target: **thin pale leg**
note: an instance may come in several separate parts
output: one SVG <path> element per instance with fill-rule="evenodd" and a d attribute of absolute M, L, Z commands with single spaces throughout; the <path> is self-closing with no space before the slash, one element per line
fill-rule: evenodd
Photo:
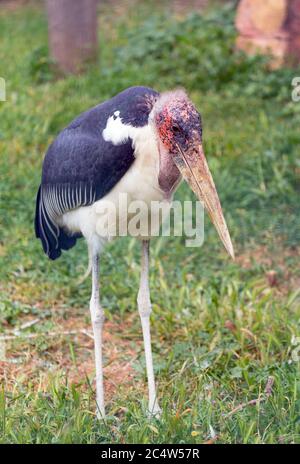
<path fill-rule="evenodd" d="M 97 413 L 97 417 L 100 419 L 105 417 L 104 395 L 103 380 L 102 350 L 102 333 L 104 318 L 104 313 L 100 304 L 99 293 L 99 257 L 96 253 L 92 258 L 92 293 L 90 303 L 90 309 L 94 338 L 95 361 L 96 369 L 96 391 Z"/>
<path fill-rule="evenodd" d="M 156 392 L 151 346 L 150 325 L 150 315 L 152 310 L 151 306 L 149 284 L 149 241 L 142 241 L 142 253 L 141 270 L 140 285 L 137 299 L 139 312 L 141 320 L 143 334 L 145 353 L 149 395 L 149 405 L 148 407 L 150 415 L 159 416 L 161 411 L 158 402 Z"/>

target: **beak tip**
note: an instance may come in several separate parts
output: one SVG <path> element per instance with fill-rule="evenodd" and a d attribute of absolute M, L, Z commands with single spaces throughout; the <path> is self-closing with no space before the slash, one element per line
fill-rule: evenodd
<path fill-rule="evenodd" d="M 234 262 L 235 258 L 235 254 L 233 246 L 230 237 L 226 244 L 226 249 L 229 255 L 232 259 Z"/>
<path fill-rule="evenodd" d="M 229 233 L 227 227 L 226 228 L 226 232 L 227 232 L 225 237 L 221 237 L 221 239 L 228 254 L 232 259 L 234 262 L 235 258 L 235 254 L 234 250 Z"/>

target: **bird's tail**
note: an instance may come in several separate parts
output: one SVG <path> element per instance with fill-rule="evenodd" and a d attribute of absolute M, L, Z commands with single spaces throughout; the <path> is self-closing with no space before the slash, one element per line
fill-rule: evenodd
<path fill-rule="evenodd" d="M 40 185 L 37 195 L 36 201 L 35 224 L 35 236 L 41 240 L 44 251 L 50 259 L 55 260 L 61 255 L 61 250 L 67 250 L 71 248 L 75 245 L 78 235 L 74 236 L 69 236 L 55 221 L 50 213 L 49 208 L 47 208 L 47 203 L 43 197 L 43 192 Z"/>

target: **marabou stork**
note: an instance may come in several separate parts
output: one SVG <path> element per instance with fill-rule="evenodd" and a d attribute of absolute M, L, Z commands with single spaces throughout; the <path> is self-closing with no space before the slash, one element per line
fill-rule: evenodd
<path fill-rule="evenodd" d="M 41 184 L 38 191 L 36 203 L 35 236 L 41 240 L 44 251 L 52 261 L 61 256 L 61 250 L 67 250 L 74 246 L 78 237 L 83 236 L 87 241 L 92 277 L 92 289 L 90 309 L 94 338 L 96 373 L 96 396 L 98 417 L 105 417 L 102 362 L 102 332 L 104 313 L 99 300 L 99 257 L 105 243 L 111 238 L 97 227 L 108 220 L 101 207 L 104 201 L 112 202 L 118 208 L 118 198 L 121 193 L 127 194 L 131 201 L 140 200 L 147 202 L 154 200 L 171 202 L 173 194 L 183 177 L 206 208 L 229 255 L 234 258 L 234 252 L 215 186 L 202 147 L 202 127 L 200 114 L 182 89 L 159 94 L 151 88 L 137 86 L 126 89 L 109 100 L 90 109 L 80 115 L 60 133 L 47 150 L 43 164 Z M 142 252 L 140 285 L 137 300 L 143 333 L 149 394 L 149 413 L 158 416 L 160 411 L 157 399 L 152 360 L 149 318 L 151 311 L 148 277 L 149 259 L 149 236 L 141 236 Z M 117 216 L 122 213 L 117 209 Z"/>

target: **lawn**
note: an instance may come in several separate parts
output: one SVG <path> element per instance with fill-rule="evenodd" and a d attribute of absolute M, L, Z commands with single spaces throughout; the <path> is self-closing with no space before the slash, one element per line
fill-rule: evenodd
<path fill-rule="evenodd" d="M 0 9 L 0 76 L 6 79 L 7 101 L 0 103 L 1 211 L 0 260 L 0 381 L 0 443 L 300 443 L 300 356 L 299 182 L 300 104 L 291 100 L 291 80 L 300 70 L 269 71 L 265 60 L 258 57 L 249 58 L 233 53 L 234 32 L 232 8 L 216 6 L 200 15 L 168 15 L 162 5 L 152 9 L 140 2 L 138 7 L 121 9 L 118 16 L 104 3 L 99 12 L 99 37 L 101 52 L 99 62 L 84 75 L 57 78 L 48 57 L 46 19 L 40 3 L 25 3 L 21 7 Z M 139 278 L 139 244 L 132 238 L 119 239 L 108 246 L 101 260 L 101 297 L 106 316 L 104 333 L 105 381 L 108 418 L 101 425 L 95 417 L 93 343 L 89 318 L 90 278 L 79 285 L 78 280 L 87 266 L 86 246 L 82 240 L 55 262 L 48 261 L 34 235 L 33 226 L 35 202 L 45 150 L 56 134 L 79 113 L 129 86 L 138 84 L 151 86 L 160 91 L 184 85 L 203 116 L 205 150 L 218 190 L 236 251 L 236 261 L 230 261 L 207 217 L 205 223 L 205 242 L 201 248 L 185 248 L 183 237 L 155 238 L 151 244 L 151 275 L 153 352 L 162 416 L 160 420 L 146 418 L 147 388 L 141 330 L 136 301 Z M 188 188 L 183 184 L 175 195 L 177 199 L 194 198 Z"/>

